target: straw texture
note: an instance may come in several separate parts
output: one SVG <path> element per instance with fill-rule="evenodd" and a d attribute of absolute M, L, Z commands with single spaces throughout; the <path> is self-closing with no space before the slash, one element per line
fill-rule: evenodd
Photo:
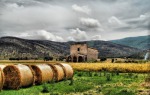
<path fill-rule="evenodd" d="M 5 80 L 4 87 L 10 89 L 19 89 L 20 87 L 24 87 L 32 85 L 34 81 L 34 76 L 31 70 L 28 66 L 19 64 L 17 65 L 10 65 L 6 66 L 3 70 L 4 72 Z"/>
<path fill-rule="evenodd" d="M 35 79 L 35 84 L 42 84 L 43 83 L 52 81 L 54 77 L 54 73 L 52 69 L 49 65 L 45 64 L 37 64 L 35 65 L 31 65 L 32 70 L 33 68 Z"/>
<path fill-rule="evenodd" d="M 74 72 L 72 67 L 68 64 L 60 63 L 56 63 L 62 67 L 65 73 L 65 79 L 72 79 L 73 77 Z"/>

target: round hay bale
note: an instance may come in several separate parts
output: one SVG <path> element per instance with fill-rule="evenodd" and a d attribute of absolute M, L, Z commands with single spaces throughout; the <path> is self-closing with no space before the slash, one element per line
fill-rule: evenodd
<path fill-rule="evenodd" d="M 55 81 L 57 77 L 57 68 L 52 64 L 46 64 L 48 65 L 52 68 L 53 72 L 53 81 Z"/>
<path fill-rule="evenodd" d="M 3 70 L 6 66 L 7 65 L 2 65 L 1 63 L 0 68 L 0 90 L 2 90 L 5 80 L 5 76 L 4 75 Z"/>
<path fill-rule="evenodd" d="M 41 84 L 45 82 L 49 82 L 53 80 L 54 76 L 54 74 L 53 70 L 49 65 L 45 64 L 37 64 L 35 65 L 31 65 L 32 70 L 33 68 L 35 79 L 35 84 Z"/>
<path fill-rule="evenodd" d="M 55 66 L 57 70 L 56 75 L 56 81 L 60 81 L 64 79 L 65 75 L 64 71 L 62 67 L 58 65 L 53 65 Z"/>
<path fill-rule="evenodd" d="M 66 81 L 68 79 L 72 79 L 74 74 L 73 68 L 68 64 L 62 63 L 56 63 L 59 65 L 63 68 L 65 75 L 65 77 Z"/>
<path fill-rule="evenodd" d="M 0 90 L 2 90 L 4 83 L 4 76 L 3 71 L 0 67 Z"/>
<path fill-rule="evenodd" d="M 6 66 L 3 70 L 5 78 L 5 80 L 4 87 L 8 89 L 19 89 L 21 87 L 25 87 L 33 85 L 34 81 L 34 76 L 32 71 L 28 66 L 19 64 L 17 65 L 10 65 Z"/>
<path fill-rule="evenodd" d="M 2 70 L 8 65 L 1 64 L 0 63 L 0 67 Z"/>
<path fill-rule="evenodd" d="M 56 65 L 48 64 L 49 66 L 53 68 L 54 74 L 54 81 L 60 81 L 64 79 L 65 75 L 63 68 L 59 65 L 55 64 Z"/>

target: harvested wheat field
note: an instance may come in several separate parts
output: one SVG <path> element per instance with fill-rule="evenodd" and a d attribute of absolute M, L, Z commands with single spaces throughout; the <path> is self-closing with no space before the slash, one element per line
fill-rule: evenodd
<path fill-rule="evenodd" d="M 10 65 L 6 66 L 3 70 L 4 72 L 5 80 L 4 87 L 8 89 L 19 89 L 20 87 L 24 87 L 28 86 L 33 85 L 34 81 L 34 76 L 32 71 L 28 66 L 19 64 L 17 65 Z"/>
<path fill-rule="evenodd" d="M 32 70 L 33 68 L 35 79 L 35 84 L 42 84 L 43 83 L 52 81 L 54 77 L 54 73 L 52 69 L 49 65 L 45 64 L 39 64 L 35 65 L 31 65 Z"/>
<path fill-rule="evenodd" d="M 150 62 L 146 63 L 139 63 L 141 64 L 133 63 L 77 63 L 79 64 L 75 63 L 69 63 L 67 64 L 71 65 L 74 70 L 81 71 L 104 71 L 113 72 L 128 73 L 150 73 Z"/>

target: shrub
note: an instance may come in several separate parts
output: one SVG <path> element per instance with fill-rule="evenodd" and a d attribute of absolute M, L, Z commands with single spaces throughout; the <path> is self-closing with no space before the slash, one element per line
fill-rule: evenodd
<path fill-rule="evenodd" d="M 101 58 L 100 61 L 106 61 L 108 59 L 106 58 Z"/>
<path fill-rule="evenodd" d="M 98 73 L 96 72 L 95 71 L 94 76 L 98 76 Z"/>
<path fill-rule="evenodd" d="M 78 71 L 77 76 L 81 77 L 83 75 L 81 74 L 83 73 L 79 72 Z"/>
<path fill-rule="evenodd" d="M 49 56 L 50 57 L 44 57 L 44 61 L 48 61 L 53 60 L 53 57 Z"/>
<path fill-rule="evenodd" d="M 44 93 L 48 93 L 49 91 L 48 87 L 45 82 L 42 87 L 43 88 L 41 92 Z"/>
<path fill-rule="evenodd" d="M 106 81 L 111 81 L 111 75 L 110 74 L 106 74 Z"/>
<path fill-rule="evenodd" d="M 89 71 L 88 74 L 89 72 L 89 77 L 92 77 L 93 73 L 92 75 L 92 72 Z"/>
<path fill-rule="evenodd" d="M 73 77 L 70 81 L 70 84 L 68 85 L 73 85 L 74 79 L 73 81 Z"/>
<path fill-rule="evenodd" d="M 133 75 L 133 73 L 128 73 L 128 75 L 131 79 Z"/>
<path fill-rule="evenodd" d="M 59 56 L 58 60 L 61 61 L 62 61 L 67 58 L 64 56 Z"/>

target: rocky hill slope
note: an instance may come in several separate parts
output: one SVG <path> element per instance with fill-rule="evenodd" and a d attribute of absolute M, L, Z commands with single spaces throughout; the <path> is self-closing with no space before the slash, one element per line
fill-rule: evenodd
<path fill-rule="evenodd" d="M 0 59 L 7 59 L 11 57 L 20 57 L 37 58 L 42 58 L 45 56 L 51 56 L 56 57 L 61 56 L 65 56 L 69 55 L 70 49 L 70 45 L 76 43 L 74 42 L 56 42 L 45 40 L 32 40 L 24 39 L 13 37 L 1 37 L 0 40 Z M 129 56 L 141 51 L 142 50 L 131 47 L 118 44 L 112 43 L 114 42 L 104 41 L 86 41 L 83 43 L 87 43 L 89 47 L 92 47 L 98 49 L 99 53 L 100 51 L 99 56 L 102 57 L 124 57 Z"/>

